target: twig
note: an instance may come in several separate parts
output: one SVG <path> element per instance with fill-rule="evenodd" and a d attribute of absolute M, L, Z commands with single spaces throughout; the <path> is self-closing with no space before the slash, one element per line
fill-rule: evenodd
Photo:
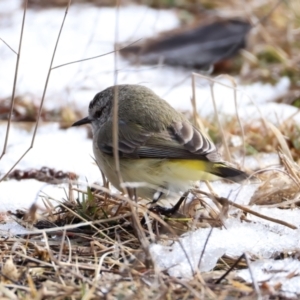
<path fill-rule="evenodd" d="M 283 165 L 287 171 L 289 176 L 293 179 L 296 184 L 300 187 L 300 179 L 298 173 L 299 175 L 299 166 L 295 164 L 295 163 L 292 158 L 291 160 L 288 155 L 284 154 L 282 151 L 278 151 L 278 154 L 281 161 Z"/>
<path fill-rule="evenodd" d="M 11 122 L 12 116 L 15 100 L 15 95 L 17 80 L 19 65 L 21 54 L 22 43 L 24 30 L 26 15 L 27 10 L 28 0 L 24 1 L 24 7 L 22 23 L 21 28 L 20 38 L 19 42 L 18 53 L 15 52 L 6 42 L 1 39 L 13 52 L 17 54 L 16 67 L 15 66 L 14 79 L 12 92 L 10 108 L 7 125 L 6 133 L 2 152 L 0 159 L 4 156 L 6 152 L 9 135 Z M 0 181 L 1 182 L 3 178 Z"/>
<path fill-rule="evenodd" d="M 200 269 L 201 262 L 205 252 L 207 245 L 213 230 L 213 227 L 212 227 L 209 232 L 205 241 L 205 243 L 200 256 L 198 264 L 198 269 Z"/>
<path fill-rule="evenodd" d="M 30 146 L 13 165 L 7 172 L 0 180 L 0 182 L 3 181 L 14 168 L 23 158 L 33 147 L 35 140 L 37 129 L 38 128 L 41 115 L 44 101 L 47 89 L 50 76 L 52 70 L 51 70 L 56 53 L 58 45 L 62 31 L 71 2 L 71 0 L 69 0 L 66 8 L 65 13 L 59 32 L 55 45 L 50 64 L 45 84 L 41 101 L 38 113 L 37 120 L 35 125 L 33 134 Z M 8 122 L 8 128 L 10 123 L 11 122 Z M 0 158 L 2 157 L 5 152 L 4 152 Z M 13 98 L 14 96 L 14 91 L 13 93 Z"/>
<path fill-rule="evenodd" d="M 95 59 L 98 58 L 111 54 L 118 52 L 140 41 L 142 39 L 139 39 L 123 47 L 118 49 L 118 50 L 115 49 L 106 53 L 99 55 L 78 60 L 62 64 L 51 68 L 51 70 L 57 69 L 68 65 L 82 62 Z"/>
<path fill-rule="evenodd" d="M 117 48 L 119 24 L 118 22 L 119 18 L 119 14 L 120 0 L 116 0 L 116 12 L 115 31 L 115 35 L 114 68 L 114 86 L 113 111 L 113 123 L 112 130 L 113 148 L 113 152 L 115 163 L 116 172 L 118 177 L 119 183 L 121 186 L 123 181 L 122 178 L 120 170 L 119 151 L 118 143 L 119 135 L 119 124 L 118 111 L 119 91 L 117 87 L 118 77 L 118 65 Z"/>
<path fill-rule="evenodd" d="M 17 55 L 19 54 L 4 40 L 0 37 L 0 39 L 11 51 Z M 27 0 L 25 5 L 26 7 L 27 5 Z"/>
<path fill-rule="evenodd" d="M 192 101 L 193 114 L 194 124 L 197 124 L 197 111 L 196 96 L 195 79 L 195 77 L 192 73 L 192 94 L 191 103 Z M 202 127 L 201 129 L 203 129 Z"/>
<path fill-rule="evenodd" d="M 219 197 L 213 196 L 208 193 L 199 190 L 196 192 L 198 192 L 206 196 L 211 199 L 213 198 L 211 197 L 215 197 L 215 199 L 223 205 L 231 205 L 244 211 L 245 212 L 249 213 L 256 216 L 281 225 L 288 227 L 292 229 L 298 229 L 298 227 L 294 225 L 284 221 L 274 218 L 267 216 L 252 210 L 249 208 L 239 204 L 233 202 L 223 197 Z"/>
<path fill-rule="evenodd" d="M 238 264 L 244 257 L 244 252 L 234 263 L 220 278 L 215 281 L 215 284 L 217 284 L 221 283 L 222 280 L 226 278 L 226 277 Z"/>
<path fill-rule="evenodd" d="M 230 76 L 226 74 L 224 76 L 224 74 L 220 76 L 217 77 L 224 77 L 231 81 L 232 85 L 234 86 L 233 90 L 234 96 L 235 109 L 236 115 L 237 120 L 241 130 L 241 134 L 243 147 L 242 164 L 243 167 L 244 165 L 245 157 L 246 153 L 245 138 L 244 128 L 243 128 L 241 120 L 239 116 L 237 98 L 237 86 L 236 82 L 233 77 Z"/>
<path fill-rule="evenodd" d="M 214 87 L 214 83 L 210 83 L 210 86 L 209 84 L 212 100 L 214 108 L 215 114 L 217 121 L 219 129 L 221 132 L 221 134 L 225 151 L 225 159 L 230 162 L 231 162 L 231 157 L 227 142 L 225 136 L 224 130 L 219 117 L 219 113 L 217 109 L 216 100 L 215 102 Z"/>
<path fill-rule="evenodd" d="M 248 266 L 248 269 L 252 280 L 252 284 L 254 289 L 255 290 L 257 295 L 257 299 L 260 300 L 262 299 L 262 296 L 258 285 L 257 282 L 254 277 L 253 274 L 252 269 L 251 271 L 250 261 L 246 253 L 244 253 L 244 257 Z"/>

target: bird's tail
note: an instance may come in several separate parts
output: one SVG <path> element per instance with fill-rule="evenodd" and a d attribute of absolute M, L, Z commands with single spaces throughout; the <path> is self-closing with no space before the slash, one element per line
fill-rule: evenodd
<path fill-rule="evenodd" d="M 230 180 L 234 182 L 240 182 L 249 178 L 249 175 L 246 173 L 233 167 L 227 165 L 224 163 L 220 162 L 218 163 L 212 163 L 207 166 L 208 167 L 209 165 L 209 170 L 206 170 L 210 172 L 210 173 L 222 178 Z"/>

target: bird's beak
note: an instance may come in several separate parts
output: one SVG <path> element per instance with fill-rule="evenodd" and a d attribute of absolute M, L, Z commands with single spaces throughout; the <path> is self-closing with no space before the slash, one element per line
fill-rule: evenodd
<path fill-rule="evenodd" d="M 88 117 L 86 117 L 78 121 L 71 125 L 74 126 L 78 126 L 91 123 L 91 119 Z"/>

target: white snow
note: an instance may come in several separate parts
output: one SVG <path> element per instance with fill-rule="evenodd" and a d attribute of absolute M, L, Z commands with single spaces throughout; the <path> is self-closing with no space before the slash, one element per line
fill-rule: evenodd
<path fill-rule="evenodd" d="M 248 169 L 252 170 L 256 170 L 265 168 L 271 166 L 276 166 L 280 165 L 280 161 L 279 157 L 277 153 L 258 153 L 258 154 L 250 156 L 246 156 L 245 158 L 244 165 L 247 166 Z"/>
<path fill-rule="evenodd" d="M 221 256 L 225 255 L 236 258 L 245 253 L 254 259 L 261 259 L 251 264 L 251 270 L 254 272 L 253 277 L 259 284 L 267 280 L 270 287 L 275 287 L 278 282 L 283 285 L 276 292 L 288 297 L 297 297 L 300 293 L 299 284 L 299 275 L 300 271 L 298 261 L 294 259 L 286 259 L 279 262 L 272 259 L 281 253 L 287 253 L 298 252 L 300 245 L 300 210 L 297 208 L 284 210 L 276 208 L 265 208 L 257 206 L 250 206 L 251 210 L 258 212 L 264 215 L 284 221 L 297 227 L 297 229 L 292 229 L 282 225 L 260 218 L 248 213 L 247 216 L 247 222 L 231 216 L 238 211 L 232 207 L 229 211 L 229 219 L 223 220 L 224 228 L 202 228 L 185 234 L 180 237 L 179 241 L 171 242 L 167 245 L 158 243 L 151 246 L 150 250 L 151 254 L 159 269 L 166 271 L 169 275 L 186 279 L 190 278 L 200 265 L 200 272 L 201 271 L 210 271 L 215 265 L 217 261 Z M 226 184 L 219 182 L 212 182 L 211 185 L 213 189 L 219 196 L 228 198 L 230 200 L 243 205 L 247 205 L 260 184 L 252 184 L 241 186 L 237 184 Z M 252 281 L 249 271 L 250 270 L 246 269 L 241 271 L 236 271 L 236 276 L 243 279 L 248 282 Z M 203 191 L 209 191 L 204 183 L 199 187 Z M 199 261 L 202 254 L 203 256 L 200 264 Z M 287 275 L 293 275 L 290 279 Z"/>
<path fill-rule="evenodd" d="M 226 221 L 222 229 L 214 228 L 209 238 L 200 265 L 199 260 L 211 229 L 200 229 L 180 237 L 181 244 L 176 242 L 167 246 L 158 244 L 151 245 L 151 253 L 159 269 L 165 269 L 170 275 L 187 278 L 200 266 L 201 271 L 208 271 L 214 268 L 217 260 L 224 254 L 237 257 L 246 251 L 250 256 L 262 258 L 252 264 L 256 280 L 261 281 L 269 276 L 266 271 L 271 268 L 280 270 L 287 268 L 286 272 L 279 272 L 269 282 L 281 281 L 282 289 L 289 295 L 299 294 L 299 275 L 286 280 L 283 275 L 300 266 L 296 260 L 287 259 L 280 262 L 271 260 L 274 254 L 299 249 L 299 229 L 293 230 L 247 214 L 248 224 L 230 216 Z M 125 43 L 152 36 L 163 30 L 174 28 L 180 24 L 174 10 L 156 10 L 143 6 L 132 5 L 121 7 L 118 16 L 115 8 L 94 7 L 89 5 L 72 5 L 68 14 L 54 62 L 54 66 L 107 53 L 113 50 L 115 41 Z M 91 183 L 101 180 L 101 175 L 92 158 L 92 141 L 87 138 L 87 129 L 81 128 L 59 129 L 58 124 L 41 124 L 38 130 L 34 146 L 15 168 L 22 169 L 47 167 L 68 172 L 74 172 L 80 175 L 80 181 Z M 27 94 L 36 104 L 40 101 L 55 42 L 64 14 L 64 9 L 29 10 L 27 14 L 17 87 L 17 96 Z M 89 102 L 97 92 L 114 83 L 114 54 L 52 70 L 44 107 L 53 108 L 68 105 L 79 108 L 86 112 Z M 191 110 L 191 70 L 161 66 L 131 66 L 119 56 L 117 65 L 118 73 L 118 83 L 141 84 L 148 86 L 165 99 L 178 110 Z M 283 78 L 275 85 L 256 83 L 246 86 L 241 86 L 238 81 L 237 102 L 239 114 L 243 121 L 253 121 L 263 117 L 277 125 L 291 117 L 299 123 L 298 109 L 284 104 L 277 104 L 272 101 L 286 93 L 290 85 L 289 79 Z M 58 200 L 66 197 L 64 189 L 66 185 L 50 185 L 32 179 L 20 181 L 11 180 L 0 182 L 0 211 L 28 208 L 35 201 L 41 204 L 40 194 L 46 194 Z M 22 15 L 21 0 L 1 0 L 0 5 L 0 35 L 13 49 L 17 51 Z M 33 128 L 18 124 L 13 124 L 10 133 L 8 149 L 0 164 L 0 176 L 4 174 L 29 147 L 32 136 Z M 10 97 L 12 88 L 16 56 L 4 43 L 0 41 L 0 98 Z M 217 194 L 240 204 L 247 205 L 260 184 L 249 184 L 243 185 L 212 182 L 212 187 Z M 209 80 L 196 78 L 196 93 L 197 107 L 201 117 L 211 117 L 214 113 Z M 232 89 L 215 83 L 214 92 L 218 112 L 223 115 L 235 116 L 235 107 Z M 275 208 L 262 208 L 255 206 L 252 209 L 273 217 L 287 221 L 300 227 L 299 209 L 280 210 Z M 260 154 L 255 158 L 246 156 L 245 165 L 251 169 L 265 167 L 279 163 L 277 154 Z M 13 223 L 0 225 L 2 231 L 11 230 L 12 234 L 24 230 Z M 238 272 L 239 276 L 250 282 L 249 272 L 246 270 Z M 0 125 L 0 142 L 4 141 L 5 123 Z M 227 79 L 218 79 L 222 84 L 231 85 Z M 116 15 L 118 19 L 117 40 L 115 37 Z M 201 189 L 208 191 L 205 185 L 201 184 Z M 231 209 L 229 213 L 234 214 L 237 209 Z"/>
<path fill-rule="evenodd" d="M 87 138 L 87 132 L 86 128 L 70 128 L 66 130 L 60 130 L 58 124 L 55 123 L 51 124 L 46 124 L 39 127 L 33 148 L 28 153 L 20 162 L 16 167 L 22 169 L 47 167 L 54 168 L 58 170 L 73 172 L 86 176 L 94 181 L 99 175 L 99 171 L 93 160 L 92 140 Z M 2 174 L 10 169 L 16 160 L 29 148 L 32 137 L 33 127 L 26 129 L 22 127 L 22 123 L 16 123 L 11 128 L 7 152 L 1 161 L 0 171 Z M 6 126 L 0 126 L 0 140 L 4 140 Z"/>
<path fill-rule="evenodd" d="M 30 230 L 28 230 L 19 224 L 14 221 L 10 220 L 7 223 L 3 224 L 1 224 L 0 229 L 0 236 L 13 236 L 19 234 L 25 234 L 28 232 L 30 232 Z"/>
<path fill-rule="evenodd" d="M 230 218 L 225 221 L 223 229 L 214 228 L 210 237 L 207 242 L 203 260 L 200 266 L 201 271 L 210 271 L 218 258 L 225 254 L 234 258 L 238 258 L 241 255 L 246 252 L 254 257 L 271 258 L 274 254 L 285 251 L 294 251 L 299 248 L 299 239 L 300 229 L 294 230 L 269 222 L 265 225 L 258 222 L 249 223 L 241 221 L 237 219 Z M 209 233 L 211 229 L 203 228 L 186 234 L 180 238 L 180 243 L 176 242 L 169 246 L 165 246 L 158 244 L 152 246 L 150 250 L 159 268 L 167 271 L 169 275 L 179 277 L 188 278 L 192 276 L 190 265 L 187 256 L 192 263 L 193 272 L 197 269 L 198 263 Z M 280 210 L 281 219 L 286 219 L 293 224 L 299 226 L 299 210 L 291 211 L 293 212 Z M 274 211 L 270 209 L 265 215 L 273 216 Z M 181 249 L 185 248 L 185 252 Z"/>
<path fill-rule="evenodd" d="M 132 5 L 121 7 L 118 14 L 115 8 L 96 7 L 89 5 L 72 5 L 67 16 L 54 62 L 53 67 L 66 63 L 107 53 L 113 51 L 115 42 L 125 42 L 129 40 L 128 44 L 143 38 L 154 35 L 160 31 L 175 28 L 178 24 L 178 20 L 174 11 L 156 10 L 143 6 Z M 53 50 L 64 15 L 64 9 L 32 10 L 28 9 L 26 18 L 17 88 L 17 94 L 29 93 L 36 100 L 41 98 Z M 46 98 L 45 106 L 49 108 L 57 107 L 62 103 L 71 105 L 78 104 L 85 109 L 94 94 L 114 83 L 114 54 L 110 54 L 100 58 L 66 66 L 52 71 Z M 10 13 L 5 14 L 6 6 L 2 3 L 2 12 L 0 20 L 1 38 L 17 52 L 23 10 L 11 11 L 9 2 L 21 3 L 23 1 L 6 0 L 7 9 Z M 1 62 L 0 77 L 1 86 L 0 93 L 1 98 L 8 97 L 11 93 L 16 60 L 16 56 L 4 43 L 0 42 L 0 58 Z M 155 78 L 159 72 L 154 68 L 143 67 L 137 70 L 121 60 L 118 66 L 119 74 L 119 82 L 136 83 L 144 83 Z M 116 16 L 118 20 L 118 38 L 115 40 Z M 164 78 L 165 85 L 165 75 L 161 75 L 160 79 Z M 148 75 L 152 73 L 152 79 Z"/>
<path fill-rule="evenodd" d="M 265 259 L 258 260 L 251 263 L 250 267 L 252 272 L 253 278 L 259 283 L 267 282 L 270 291 L 274 293 L 280 286 L 279 291 L 282 296 L 293 299 L 298 299 L 300 292 L 300 263 L 298 260 L 290 258 L 286 258 L 281 260 Z M 236 271 L 236 276 L 250 283 L 252 282 L 252 278 L 248 269 Z"/>
<path fill-rule="evenodd" d="M 83 184 L 98 182 L 101 178 L 100 172 L 93 159 L 92 140 L 87 138 L 87 132 L 86 128 L 70 128 L 66 130 L 61 130 L 57 123 L 41 125 L 38 130 L 34 146 L 15 168 L 23 170 L 29 170 L 33 168 L 39 169 L 43 167 L 53 168 L 57 171 L 71 172 L 80 175 L 79 181 Z M 0 194 L 1 211 L 16 208 L 28 208 L 37 197 L 40 191 L 46 189 L 53 198 L 60 199 L 66 195 L 61 188 L 59 194 L 57 187 L 34 180 L 12 181 L 1 181 L 0 186 L 1 193 Z M 33 128 L 24 128 L 24 124 L 20 123 L 15 123 L 11 128 L 7 154 L 1 159 L 0 172 L 1 177 L 13 166 L 15 162 L 29 147 L 31 140 Z M 0 127 L 0 140 L 4 140 L 4 136 L 6 128 L 3 124 Z"/>

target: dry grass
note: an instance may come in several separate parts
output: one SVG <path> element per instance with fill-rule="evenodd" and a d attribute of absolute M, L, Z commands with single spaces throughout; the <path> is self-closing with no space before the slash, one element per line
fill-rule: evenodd
<path fill-rule="evenodd" d="M 144 201 L 136 202 L 124 197 L 113 196 L 107 187 L 89 187 L 86 191 L 80 190 L 75 185 L 70 185 L 68 199 L 57 203 L 55 207 L 45 198 L 46 211 L 40 213 L 35 205 L 27 212 L 10 213 L 12 218 L 29 229 L 29 234 L 16 236 L 0 236 L 0 299 L 196 299 L 226 299 L 230 298 L 257 299 L 258 294 L 262 293 L 275 299 L 277 295 L 261 286 L 261 290 L 237 280 L 230 271 L 248 267 L 247 257 L 237 260 L 225 256 L 220 259 L 213 271 L 201 274 L 197 272 L 191 280 L 184 280 L 167 276 L 167 270 L 158 270 L 149 256 L 149 245 L 154 242 L 167 243 L 178 239 L 179 235 L 188 231 L 203 227 L 222 228 L 224 219 L 228 217 L 228 208 L 235 204 L 224 198 L 220 198 L 213 192 L 206 194 L 196 190 L 192 191 L 193 201 L 189 204 L 183 204 L 179 211 L 172 213 L 163 207 L 156 206 L 151 208 Z M 285 123 L 279 128 L 281 135 L 276 134 L 265 126 L 265 122 L 261 119 L 260 123 L 244 125 L 244 146 L 248 155 L 263 152 L 277 152 L 286 140 L 290 153 L 280 152 L 282 164 L 280 170 L 266 170 L 255 175 L 264 182 L 251 201 L 252 204 L 275 206 L 286 209 L 291 209 L 298 205 L 299 177 L 299 168 L 291 159 L 299 163 L 299 126 L 293 122 Z M 299 22 L 296 8 L 299 3 L 295 0 L 283 4 L 270 15 L 268 24 L 264 23 L 258 27 L 253 48 L 242 55 L 246 58 L 241 72 L 245 79 L 250 80 L 264 79 L 270 82 L 286 73 L 293 79 L 293 83 L 297 82 Z M 41 106 L 27 105 L 21 100 L 15 99 L 15 105 L 10 112 L 23 120 L 27 118 L 31 120 L 58 120 L 72 123 L 77 112 L 43 112 Z M 231 141 L 231 137 L 243 135 L 237 120 L 233 119 L 222 124 L 223 132 L 220 136 L 220 129 L 212 119 L 204 122 L 214 140 L 218 142 L 223 139 L 230 153 L 242 154 L 242 146 L 235 147 Z M 275 1 L 267 1 L 262 5 L 255 1 L 249 1 L 249 13 L 252 18 L 256 14 L 261 17 L 267 14 Z M 239 206 L 241 213 L 238 217 L 247 221 L 247 214 L 252 213 L 251 208 Z M 216 208 L 207 204 L 207 196 L 213 200 Z M 225 2 L 215 1 L 219 8 Z M 29 178 L 33 178 L 40 172 L 36 172 Z M 231 0 L 229 6 L 237 2 Z M 283 224 L 290 227 L 294 224 Z M 286 15 L 290 21 L 286 23 Z M 273 219 L 272 222 L 281 222 Z"/>
<path fill-rule="evenodd" d="M 246 287 L 235 288 L 232 284 L 218 285 L 213 282 L 220 276 L 221 272 L 206 274 L 205 281 L 199 273 L 189 282 L 167 276 L 164 271 L 157 271 L 152 263 L 147 262 L 146 254 L 142 249 L 139 239 L 132 225 L 132 210 L 125 204 L 119 209 L 120 201 L 107 195 L 93 196 L 91 192 L 81 203 L 68 201 L 40 217 L 40 221 L 35 221 L 35 211 L 25 215 L 19 214 L 18 218 L 22 217 L 22 225 L 34 223 L 34 227 L 44 228 L 40 231 L 23 237 L 1 238 L 1 260 L 2 268 L 1 273 L 0 296 L 10 299 L 47 299 L 51 297 L 57 299 L 114 299 L 134 297 L 138 299 L 158 299 L 210 298 L 222 294 L 240 296 L 251 295 L 253 289 Z M 152 238 L 159 240 L 177 238 L 172 234 L 166 235 L 166 229 L 172 232 L 184 229 L 182 223 L 188 223 L 187 217 L 165 220 L 170 226 L 164 226 L 157 216 L 152 219 L 151 227 L 142 226 L 146 238 L 150 243 Z M 140 222 L 143 216 L 144 207 L 139 206 L 138 215 Z M 217 269 L 222 270 L 229 264 L 219 263 Z M 118 215 L 114 214 L 118 208 Z"/>

